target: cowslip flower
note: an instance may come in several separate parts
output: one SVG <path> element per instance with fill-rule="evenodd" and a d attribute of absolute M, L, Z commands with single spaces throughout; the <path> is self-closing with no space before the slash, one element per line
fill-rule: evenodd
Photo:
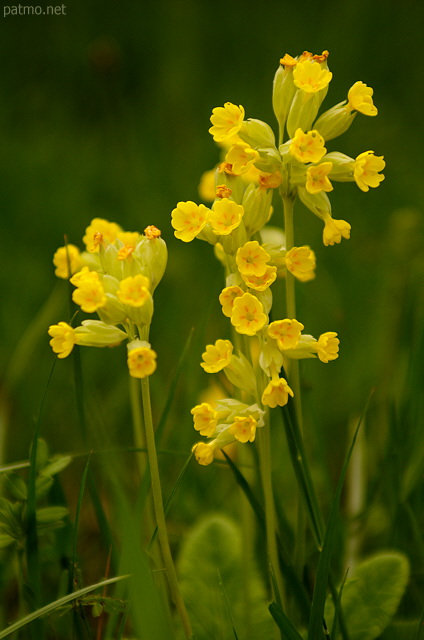
<path fill-rule="evenodd" d="M 208 373 L 215 373 L 220 371 L 230 364 L 233 353 L 233 344 L 228 340 L 218 339 L 214 345 L 207 345 L 206 350 L 202 355 L 203 361 L 200 366 Z"/>
<path fill-rule="evenodd" d="M 264 248 L 260 245 L 258 241 L 249 241 L 237 250 L 236 261 L 240 273 L 247 276 L 252 275 L 260 277 L 266 272 L 267 267 L 267 263 L 270 259 L 270 256 Z"/>
<path fill-rule="evenodd" d="M 105 306 L 107 299 L 99 276 L 97 272 L 88 272 L 84 278 L 84 276 L 79 278 L 77 288 L 73 291 L 72 296 L 73 301 L 80 306 L 83 311 L 87 313 L 92 313 Z M 71 280 L 74 284 L 75 275 Z"/>
<path fill-rule="evenodd" d="M 310 249 L 310 247 L 305 245 L 300 247 L 293 247 L 285 254 L 285 262 L 287 270 L 291 272 L 294 276 L 302 282 L 306 282 L 315 278 L 316 259 L 314 251 Z"/>
<path fill-rule="evenodd" d="M 333 165 L 331 162 L 325 162 L 318 165 L 308 167 L 306 174 L 306 190 L 313 195 L 322 191 L 329 192 L 333 190 L 333 187 L 327 175 L 332 171 Z"/>
<path fill-rule="evenodd" d="M 209 222 L 215 235 L 229 235 L 234 229 L 238 227 L 244 214 L 244 209 L 242 205 L 238 205 L 233 201 L 227 198 L 223 198 L 214 202 L 212 209 L 209 213 Z"/>
<path fill-rule="evenodd" d="M 237 175 L 241 175 L 247 172 L 253 164 L 253 163 L 259 159 L 259 153 L 254 149 L 245 143 L 241 143 L 232 146 L 227 153 L 225 159 L 226 163 L 232 164 L 232 171 Z"/>
<path fill-rule="evenodd" d="M 326 149 L 324 146 L 324 140 L 317 130 L 312 130 L 306 133 L 299 127 L 296 131 L 289 148 L 290 153 L 301 163 L 319 163 L 326 153 Z"/>
<path fill-rule="evenodd" d="M 86 229 L 83 237 L 83 241 L 86 246 L 88 252 L 98 252 L 100 245 L 104 240 L 112 244 L 118 236 L 118 234 L 122 232 L 122 228 L 117 224 L 102 218 L 94 218 Z"/>
<path fill-rule="evenodd" d="M 74 244 L 67 244 L 66 246 L 58 248 L 53 257 L 53 263 L 56 268 L 55 271 L 55 275 L 60 278 L 67 279 L 72 275 L 79 271 L 83 265 L 80 250 Z"/>
<path fill-rule="evenodd" d="M 294 83 L 298 88 L 307 93 L 315 93 L 327 87 L 332 78 L 332 74 L 328 69 L 322 68 L 318 62 L 307 59 L 297 63 L 293 71 L 293 77 Z"/>
<path fill-rule="evenodd" d="M 277 341 L 278 347 L 282 350 L 291 349 L 295 348 L 300 338 L 301 332 L 304 328 L 304 325 L 295 319 L 284 319 L 272 322 L 268 327 L 268 335 Z"/>
<path fill-rule="evenodd" d="M 96 347 L 115 346 L 127 338 L 127 334 L 116 326 L 110 325 L 98 320 L 86 320 L 78 327 L 74 328 L 65 322 L 60 322 L 56 325 L 50 325 L 48 332 L 51 337 L 50 344 L 54 353 L 61 359 L 66 358 L 71 352 L 75 344 L 76 345 L 92 346 Z"/>
<path fill-rule="evenodd" d="M 214 446 L 210 443 L 199 442 L 192 446 L 192 451 L 197 461 L 200 465 L 205 466 L 209 465 L 213 462 Z"/>
<path fill-rule="evenodd" d="M 149 289 L 150 283 L 149 278 L 138 273 L 136 276 L 130 276 L 120 281 L 118 290 L 117 291 L 117 297 L 122 303 L 132 307 L 142 307 L 150 297 L 150 293 Z"/>
<path fill-rule="evenodd" d="M 207 221 L 210 210 L 203 204 L 198 205 L 190 200 L 186 202 L 179 202 L 176 207 L 172 212 L 172 220 L 171 224 L 175 231 L 174 232 L 175 237 L 185 242 L 190 242 L 201 232 Z"/>
<path fill-rule="evenodd" d="M 231 317 L 232 312 L 235 299 L 243 295 L 244 291 L 239 286 L 235 285 L 224 288 L 219 296 L 219 301 L 222 306 L 222 310 L 223 314 L 227 317 Z"/>
<path fill-rule="evenodd" d="M 71 352 L 75 344 L 76 344 L 75 331 L 67 322 L 60 322 L 56 325 L 50 325 L 48 332 L 52 338 L 49 343 L 52 348 L 53 352 L 57 354 L 58 358 L 62 359 L 67 357 Z"/>
<path fill-rule="evenodd" d="M 337 359 L 338 356 L 340 340 L 337 337 L 338 334 L 334 332 L 326 332 L 320 336 L 314 347 L 321 362 L 326 363 L 333 360 Z"/>
<path fill-rule="evenodd" d="M 208 437 L 212 437 L 216 431 L 217 423 L 217 414 L 209 403 L 204 402 L 198 405 L 197 405 L 191 409 L 191 414 L 193 415 L 194 427 L 202 435 Z"/>
<path fill-rule="evenodd" d="M 256 431 L 257 425 L 257 421 L 253 416 L 249 415 L 250 416 L 235 416 L 232 425 L 228 428 L 229 433 L 233 434 L 236 439 L 237 440 L 242 443 L 253 442 L 255 438 Z"/>
<path fill-rule="evenodd" d="M 378 111 L 373 102 L 372 96 L 373 94 L 373 89 L 362 82 L 358 80 L 350 89 L 348 93 L 348 103 L 347 108 L 350 110 L 355 110 L 365 115 L 372 116 L 377 116 Z"/>
<path fill-rule="evenodd" d="M 385 162 L 382 156 L 375 156 L 373 151 L 366 151 L 357 156 L 354 165 L 354 178 L 359 188 L 366 193 L 370 187 L 374 188 L 378 187 L 381 181 L 383 181 L 385 176 L 378 173 L 385 169 Z"/>
<path fill-rule="evenodd" d="M 275 376 L 270 381 L 266 388 L 264 390 L 262 396 L 262 404 L 274 408 L 277 406 L 284 406 L 287 404 L 289 395 L 293 397 L 295 395 L 285 379 Z"/>
<path fill-rule="evenodd" d="M 239 132 L 243 123 L 245 112 L 244 108 L 240 105 L 238 107 L 230 102 L 226 102 L 223 107 L 217 107 L 213 109 L 210 120 L 213 126 L 209 130 L 213 138 L 217 142 L 222 142 L 227 140 Z"/>
<path fill-rule="evenodd" d="M 157 355 L 150 347 L 147 343 L 143 343 L 140 341 L 135 341 L 127 345 L 128 349 L 128 353 L 127 362 L 130 376 L 137 378 L 142 379 L 153 374 L 156 369 L 156 361 Z M 136 342 L 138 346 L 134 346 Z"/>
<path fill-rule="evenodd" d="M 262 303 L 253 295 L 249 293 L 245 293 L 243 296 L 237 297 L 234 301 L 233 310 L 231 316 L 231 322 L 238 333 L 253 336 L 264 327 L 267 322 L 268 318 L 264 312 Z"/>
<path fill-rule="evenodd" d="M 336 243 L 340 243 L 342 237 L 349 240 L 350 236 L 351 225 L 347 222 L 343 220 L 337 220 L 333 218 L 328 214 L 324 219 L 325 224 L 323 232 L 323 242 L 325 246 L 332 246 Z"/>
<path fill-rule="evenodd" d="M 276 280 L 277 274 L 277 266 L 267 266 L 265 273 L 261 276 L 250 275 L 246 275 L 242 274 L 242 278 L 248 287 L 257 291 L 264 291 L 270 287 L 272 283 Z"/>

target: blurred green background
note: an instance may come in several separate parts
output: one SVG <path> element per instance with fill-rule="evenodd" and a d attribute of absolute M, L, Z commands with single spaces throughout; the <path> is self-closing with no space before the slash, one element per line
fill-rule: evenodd
<path fill-rule="evenodd" d="M 174 239 L 169 217 L 178 200 L 199 200 L 197 189 L 200 175 L 218 161 L 218 151 L 208 132 L 211 109 L 228 101 L 245 106 L 246 115 L 274 123 L 271 102 L 272 79 L 281 55 L 328 49 L 333 78 L 324 109 L 344 99 L 351 84 L 360 79 L 373 88 L 378 118 L 357 117 L 350 130 L 327 146 L 353 156 L 370 149 L 387 160 L 386 179 L 379 188 L 364 195 L 354 184 L 337 184 L 331 196 L 334 217 L 348 220 L 352 226 L 352 239 L 332 248 L 321 243 L 322 223 L 299 204 L 296 213 L 296 237 L 298 244 L 311 244 L 318 256 L 318 274 L 315 282 L 299 287 L 299 318 L 311 334 L 337 330 L 342 342 L 339 360 L 326 366 L 314 361 L 304 363 L 305 410 L 312 424 L 320 424 L 315 440 L 326 440 L 329 459 L 339 437 L 345 437 L 347 423 L 361 412 L 372 387 L 377 387 L 376 413 L 386 391 L 402 392 L 410 355 L 419 349 L 423 315 L 423 261 L 422 110 L 424 97 L 422 71 L 423 4 L 412 0 L 310 3 L 276 2 L 200 2 L 193 0 L 107 3 L 94 0 L 82 3 L 69 0 L 64 16 L 0 16 L 2 70 L 0 84 L 1 169 L 0 174 L 1 248 L 0 368 L 3 390 L 1 398 L 2 462 L 25 456 L 53 360 L 47 337 L 48 324 L 68 318 L 67 285 L 55 279 L 51 257 L 64 238 L 81 246 L 84 229 L 95 215 L 113 220 L 128 230 L 143 230 L 149 223 L 160 227 L 170 252 L 167 274 L 156 293 L 152 343 L 159 355 L 159 368 L 152 381 L 156 414 L 160 414 L 170 381 L 192 326 L 196 328 L 191 350 L 179 384 L 175 408 L 168 425 L 167 446 L 186 452 L 195 438 L 188 411 L 210 380 L 198 365 L 205 343 L 230 333 L 216 299 L 222 283 L 211 248 L 198 240 L 188 245 Z M 111 442 L 125 443 L 131 440 L 124 349 L 114 351 L 87 349 L 81 354 L 93 433 L 101 423 Z M 81 443 L 74 402 L 71 362 L 58 362 L 47 393 L 42 430 L 54 450 L 76 450 Z"/>

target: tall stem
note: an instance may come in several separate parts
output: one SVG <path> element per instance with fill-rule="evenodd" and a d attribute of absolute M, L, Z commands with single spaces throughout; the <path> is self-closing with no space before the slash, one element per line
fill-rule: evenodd
<path fill-rule="evenodd" d="M 145 434 L 151 477 L 151 484 L 160 546 L 172 596 L 183 626 L 186 638 L 192 638 L 192 630 L 184 602 L 181 595 L 170 548 L 163 505 L 162 493 L 157 456 L 151 406 L 149 381 L 148 377 L 141 379 L 141 385 L 143 408 Z"/>

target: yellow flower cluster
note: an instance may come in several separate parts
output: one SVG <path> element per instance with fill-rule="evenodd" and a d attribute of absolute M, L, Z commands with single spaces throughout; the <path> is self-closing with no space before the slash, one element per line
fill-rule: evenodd
<path fill-rule="evenodd" d="M 324 222 L 323 244 L 330 247 L 350 237 L 351 225 L 344 220 L 333 218 L 328 194 L 333 191 L 333 182 L 354 182 L 364 192 L 377 187 L 383 179 L 384 159 L 370 151 L 360 152 L 355 159 L 327 148 L 329 141 L 347 131 L 358 113 L 370 116 L 377 115 L 372 89 L 362 82 L 357 82 L 348 90 L 346 99 L 320 115 L 319 111 L 333 76 L 328 67 L 328 51 L 315 55 L 306 51 L 296 58 L 286 54 L 280 61 L 273 84 L 273 109 L 279 125 L 278 138 L 268 124 L 256 119 L 245 119 L 245 108 L 228 102 L 213 109 L 209 131 L 222 150 L 221 160 L 214 169 L 203 173 L 199 190 L 202 200 L 212 204 L 208 206 L 190 201 L 178 203 L 171 216 L 175 236 L 186 243 L 198 238 L 214 246 L 216 256 L 225 268 L 226 281 L 219 298 L 223 313 L 230 321 L 232 331 L 240 348 L 236 352 L 230 340 L 220 339 L 206 347 L 201 366 L 206 373 L 225 375 L 234 386 L 237 399 L 220 400 L 216 406 L 204 402 L 192 409 L 195 430 L 211 441 L 197 443 L 193 448 L 196 459 L 203 465 L 211 464 L 215 450 L 237 440 L 242 443 L 253 442 L 259 421 L 256 412 L 285 405 L 294 394 L 284 375 L 291 359 L 315 358 L 326 364 L 338 358 L 339 340 L 336 332 L 325 332 L 317 339 L 303 332 L 305 326 L 294 317 L 270 320 L 273 299 L 272 286 L 278 277 L 295 277 L 301 284 L 315 279 L 316 260 L 314 251 L 308 246 L 287 246 L 284 235 L 268 224 L 273 212 L 272 202 L 274 190 L 278 189 L 284 202 L 299 199 Z M 249 404 L 240 412 L 241 399 Z M 254 348 L 246 346 L 249 339 L 254 339 Z"/>
<path fill-rule="evenodd" d="M 83 239 L 86 249 L 83 253 L 74 245 L 61 246 L 54 254 L 55 273 L 59 278 L 69 279 L 75 288 L 71 299 L 86 313 L 97 313 L 99 320 L 85 320 L 76 328 L 63 321 L 51 326 L 48 332 L 51 337 L 50 345 L 59 358 L 67 358 L 75 345 L 104 347 L 117 345 L 124 340 L 128 341 L 128 356 L 127 361 L 130 375 L 137 378 L 143 378 L 152 374 L 156 367 L 156 355 L 147 340 L 153 312 L 153 292 L 164 273 L 167 260 L 167 249 L 159 230 L 152 225 L 146 228 L 143 236 L 136 232 L 125 232 L 117 224 L 101 218 L 94 218 L 86 230 Z"/>

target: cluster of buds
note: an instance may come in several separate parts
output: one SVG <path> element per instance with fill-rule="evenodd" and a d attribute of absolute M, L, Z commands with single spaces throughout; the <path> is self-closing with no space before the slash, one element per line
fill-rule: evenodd
<path fill-rule="evenodd" d="M 234 332 L 243 336 L 254 337 L 259 344 L 257 362 L 251 363 L 252 349 L 235 356 L 231 341 L 219 340 L 205 349 L 202 366 L 209 373 L 223 371 L 254 408 L 284 406 L 293 392 L 281 372 L 288 367 L 290 359 L 317 358 L 326 364 L 338 357 L 339 340 L 335 332 L 325 332 L 317 339 L 301 332 L 305 328 L 295 317 L 270 321 L 273 282 L 289 273 L 302 283 L 315 278 L 316 256 L 309 246 L 287 246 L 284 232 L 267 225 L 273 213 L 272 200 L 274 191 L 278 189 L 283 200 L 294 202 L 296 196 L 324 222 L 323 245 L 333 245 L 350 236 L 351 225 L 347 222 L 333 218 L 328 193 L 333 190 L 332 181 L 355 182 L 363 192 L 378 186 L 383 179 L 384 159 L 370 151 L 361 152 L 355 159 L 336 151 L 328 153 L 325 144 L 348 129 L 358 112 L 370 116 L 378 114 L 372 98 L 373 90 L 362 82 L 357 82 L 348 90 L 347 99 L 318 116 L 319 109 L 327 93 L 332 76 L 327 64 L 328 52 L 324 51 L 320 56 L 305 52 L 296 59 L 287 54 L 282 58 L 274 79 L 273 106 L 279 127 L 278 144 L 270 125 L 256 119 L 245 120 L 245 108 L 229 103 L 213 109 L 209 132 L 224 151 L 222 161 L 212 170 L 203 174 L 199 190 L 202 198 L 212 206 L 181 201 L 172 212 L 172 224 L 176 237 L 186 243 L 198 238 L 211 244 L 226 273 L 226 285 L 219 297 L 223 314 L 229 318 Z M 223 400 L 214 408 L 204 403 L 193 409 L 195 427 L 201 434 L 215 439 L 207 445 L 199 442 L 194 448 L 196 458 L 203 464 L 211 463 L 213 450 L 235 439 L 243 442 L 254 440 L 254 428 L 247 440 L 238 438 L 234 420 L 242 414 L 220 420 Z"/>
<path fill-rule="evenodd" d="M 73 301 L 86 313 L 97 313 L 99 319 L 86 319 L 76 328 L 63 321 L 49 327 L 50 345 L 59 358 L 67 358 L 75 345 L 81 345 L 99 347 L 114 346 L 127 339 L 127 361 L 130 375 L 137 378 L 143 378 L 152 374 L 156 368 L 156 355 L 148 341 L 149 330 L 153 313 L 153 294 L 164 273 L 167 261 L 167 249 L 159 230 L 153 226 L 146 227 L 143 236 L 137 232 L 125 232 L 115 223 L 96 217 L 87 228 L 83 240 L 86 250 L 81 253 L 77 246 L 71 244 L 58 248 L 53 259 L 56 277 L 70 280 L 75 287 L 72 294 Z"/>

